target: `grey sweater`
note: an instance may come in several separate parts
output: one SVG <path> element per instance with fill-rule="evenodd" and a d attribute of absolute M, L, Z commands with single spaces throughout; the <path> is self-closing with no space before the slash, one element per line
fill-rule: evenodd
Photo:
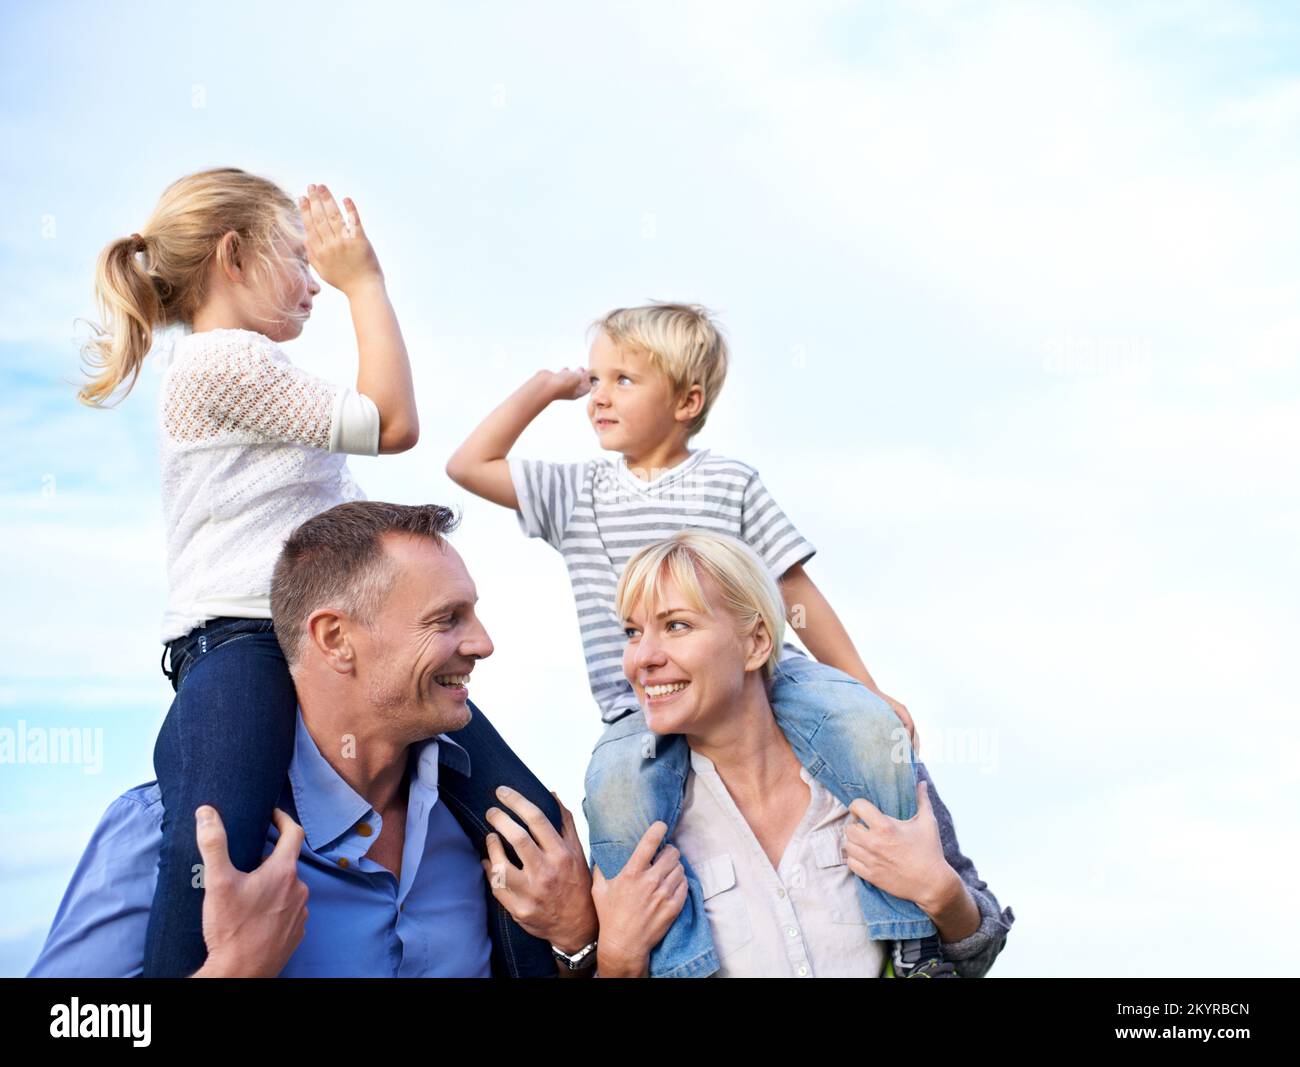
<path fill-rule="evenodd" d="M 967 937 L 955 942 L 941 942 L 944 958 L 954 963 L 958 974 L 963 977 L 984 977 L 1002 949 L 1015 917 L 1011 907 L 1001 910 L 997 899 L 980 877 L 972 861 L 961 853 L 950 813 L 940 798 L 928 771 L 919 760 L 916 767 L 918 781 L 925 781 L 940 833 L 945 858 L 958 874 L 978 906 L 981 917 L 980 927 Z"/>

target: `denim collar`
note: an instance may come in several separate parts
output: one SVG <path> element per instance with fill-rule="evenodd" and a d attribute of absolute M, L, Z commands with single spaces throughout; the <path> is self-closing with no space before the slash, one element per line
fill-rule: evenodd
<path fill-rule="evenodd" d="M 295 749 L 288 771 L 299 823 L 303 828 L 308 845 L 313 851 L 320 852 L 349 831 L 372 811 L 372 805 L 348 784 L 321 753 L 306 726 L 299 706 L 296 713 Z M 470 760 L 468 751 L 444 733 L 410 745 L 407 754 L 413 765 L 412 785 L 416 783 L 437 794 L 439 764 L 444 763 L 469 778 Z"/>

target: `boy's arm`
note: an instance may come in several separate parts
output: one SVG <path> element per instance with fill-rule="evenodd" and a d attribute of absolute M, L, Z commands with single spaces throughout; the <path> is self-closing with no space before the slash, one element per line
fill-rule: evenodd
<path fill-rule="evenodd" d="M 779 582 L 784 597 L 788 622 L 817 660 L 852 676 L 874 691 L 878 690 L 846 630 L 831 606 L 800 563 L 788 569 Z"/>
<path fill-rule="evenodd" d="M 816 659 L 860 681 L 888 703 L 908 730 L 914 749 L 918 744 L 914 724 L 904 705 L 882 693 L 874 681 L 842 623 L 827 600 L 799 563 L 787 570 L 779 582 L 786 605 L 787 620 Z"/>
<path fill-rule="evenodd" d="M 506 457 L 523 431 L 554 399 L 581 397 L 589 388 L 585 368 L 555 372 L 541 369 L 484 419 L 450 458 L 446 466 L 446 474 L 452 481 L 476 495 L 507 508 L 519 511 L 519 504 Z"/>

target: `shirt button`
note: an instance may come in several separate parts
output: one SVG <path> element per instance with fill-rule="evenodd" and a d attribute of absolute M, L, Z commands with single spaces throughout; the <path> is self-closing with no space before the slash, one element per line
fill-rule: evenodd
<path fill-rule="evenodd" d="M 373 831 L 372 827 L 368 823 L 362 822 L 357 824 L 356 831 L 361 837 L 368 837 L 372 835 Z"/>
<path fill-rule="evenodd" d="M 784 899 L 786 895 L 784 888 L 779 888 L 777 891 L 777 895 L 779 899 Z"/>
<path fill-rule="evenodd" d="M 345 857 L 340 857 L 337 861 L 338 866 L 342 868 L 346 868 L 350 866 L 349 860 Z"/>
<path fill-rule="evenodd" d="M 788 927 L 786 932 L 791 938 L 798 937 L 798 930 L 793 927 Z"/>
<path fill-rule="evenodd" d="M 796 973 L 798 977 L 806 977 L 808 974 L 808 968 L 804 965 L 800 965 L 797 969 Z"/>

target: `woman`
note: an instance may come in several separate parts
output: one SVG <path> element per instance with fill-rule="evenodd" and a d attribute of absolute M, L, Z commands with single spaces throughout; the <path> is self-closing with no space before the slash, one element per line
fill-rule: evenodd
<path fill-rule="evenodd" d="M 938 930 L 944 955 L 961 975 L 982 976 L 1000 950 L 1015 915 L 1003 912 L 958 847 L 946 810 L 931 793 L 924 769 L 918 767 L 917 816 L 907 821 L 889 819 L 863 798 L 847 809 L 804 769 L 776 722 L 768 695 L 785 634 L 780 591 L 754 552 L 733 537 L 690 528 L 640 551 L 626 566 L 617 591 L 617 608 L 628 635 L 623 668 L 643 707 L 645 727 L 654 734 L 682 734 L 692 754 L 674 839 L 700 877 L 708 919 L 721 963 L 719 977 L 874 977 L 885 973 L 891 945 L 868 937 L 853 880 L 858 877 L 925 910 Z M 686 883 L 678 849 L 670 845 L 653 857 L 668 828 L 655 822 L 618 876 L 607 880 L 596 868 L 592 893 L 601 923 L 596 972 L 605 977 L 646 975 L 650 952 L 686 901 Z M 639 743 L 640 719 L 622 737 Z M 952 966 L 919 972 L 952 974 Z"/>

